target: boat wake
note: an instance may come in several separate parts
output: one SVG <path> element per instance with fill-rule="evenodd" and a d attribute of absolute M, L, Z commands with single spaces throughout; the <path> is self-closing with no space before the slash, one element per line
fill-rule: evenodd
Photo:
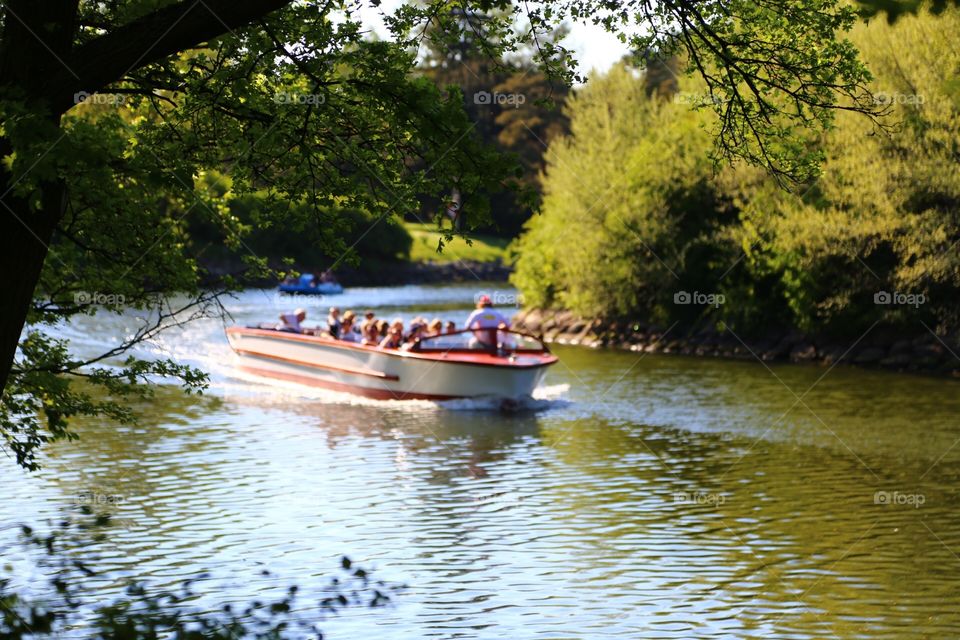
<path fill-rule="evenodd" d="M 515 413 L 544 411 L 569 405 L 570 401 L 565 398 L 569 385 L 565 384 L 549 385 L 538 387 L 531 396 L 512 398 L 487 396 L 438 401 L 424 400 L 380 400 L 316 387 L 235 370 L 227 379 L 214 382 L 211 386 L 225 396 L 245 396 L 248 400 L 252 397 L 265 404 L 282 407 L 298 401 L 308 400 L 334 404 L 420 411 L 426 410 L 439 411 L 473 411 Z"/>
<path fill-rule="evenodd" d="M 570 403 L 564 397 L 569 388 L 567 384 L 537 387 L 532 396 L 526 396 L 517 398 L 487 397 L 464 398 L 429 403 L 442 409 L 452 411 L 496 411 L 510 413 L 518 412 L 541 411 L 568 405 Z"/>

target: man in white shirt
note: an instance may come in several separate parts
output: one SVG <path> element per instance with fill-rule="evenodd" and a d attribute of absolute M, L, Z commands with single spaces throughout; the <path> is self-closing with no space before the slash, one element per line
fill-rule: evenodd
<path fill-rule="evenodd" d="M 496 346 L 496 329 L 510 329 L 509 320 L 493 308 L 492 302 L 489 296 L 481 295 L 477 301 L 477 307 L 470 315 L 466 321 L 465 328 L 478 330 L 474 332 L 474 340 L 485 346 Z"/>
<path fill-rule="evenodd" d="M 280 330 L 288 331 L 298 333 L 302 333 L 302 328 L 301 324 L 306 318 L 306 312 L 302 308 L 298 308 L 292 313 L 281 314 L 280 317 L 281 322 L 276 328 Z"/>

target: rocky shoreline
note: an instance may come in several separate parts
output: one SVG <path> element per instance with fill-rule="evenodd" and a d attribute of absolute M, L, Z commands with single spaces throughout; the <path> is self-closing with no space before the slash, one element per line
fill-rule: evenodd
<path fill-rule="evenodd" d="M 682 332 L 642 322 L 585 320 L 568 311 L 530 309 L 518 312 L 511 321 L 516 329 L 542 336 L 550 343 L 618 348 L 637 352 L 690 355 L 773 362 L 817 363 L 827 366 L 841 363 L 864 367 L 949 376 L 960 378 L 960 335 L 936 336 L 927 330 L 924 334 L 906 335 L 900 330 L 876 326 L 858 341 L 854 338 L 847 341 L 810 336 L 795 330 L 772 331 L 760 338 L 745 338 L 730 331 L 707 327 Z"/>

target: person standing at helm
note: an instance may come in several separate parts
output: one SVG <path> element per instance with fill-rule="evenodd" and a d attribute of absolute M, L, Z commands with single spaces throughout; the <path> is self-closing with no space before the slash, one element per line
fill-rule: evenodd
<path fill-rule="evenodd" d="M 281 323 L 276 328 L 277 330 L 288 331 L 298 333 L 302 333 L 302 328 L 301 324 L 306 318 L 306 312 L 302 308 L 298 308 L 292 313 L 286 313 L 279 316 Z"/>
<path fill-rule="evenodd" d="M 493 307 L 490 297 L 482 294 L 477 300 L 476 308 L 467 319 L 465 325 L 466 329 L 480 329 L 484 331 L 474 331 L 475 339 L 485 345 L 496 345 L 495 329 L 509 329 L 510 325 L 509 320 Z"/>

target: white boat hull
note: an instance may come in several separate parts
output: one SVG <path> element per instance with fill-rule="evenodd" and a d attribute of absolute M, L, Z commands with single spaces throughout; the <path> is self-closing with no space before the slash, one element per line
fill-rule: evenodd
<path fill-rule="evenodd" d="M 472 356 L 449 354 L 424 355 L 400 350 L 384 350 L 310 336 L 266 330 L 231 328 L 227 333 L 231 346 L 240 357 L 240 367 L 249 372 L 381 399 L 444 399 L 486 396 L 517 398 L 530 395 L 543 379 L 547 367 L 557 360 L 553 357 L 519 354 L 509 358 L 483 354 Z"/>

